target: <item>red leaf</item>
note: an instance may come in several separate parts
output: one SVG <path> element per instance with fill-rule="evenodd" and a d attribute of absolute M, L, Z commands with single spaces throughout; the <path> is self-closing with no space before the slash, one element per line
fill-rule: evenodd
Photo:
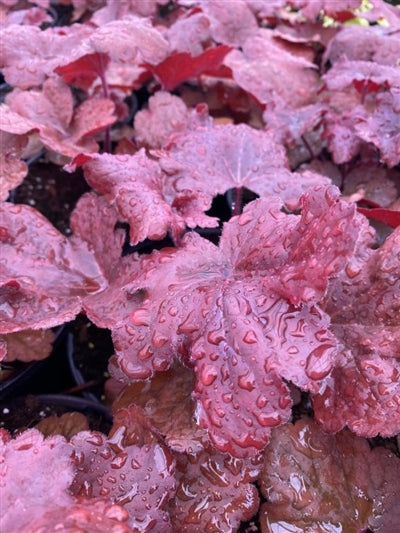
<path fill-rule="evenodd" d="M 223 60 L 226 55 L 232 48 L 226 45 L 220 45 L 208 49 L 199 55 L 194 57 L 190 54 L 186 52 L 179 52 L 171 55 L 161 63 L 155 66 L 147 64 L 145 65 L 161 82 L 164 90 L 172 90 L 185 81 L 191 78 L 196 78 L 203 74 L 208 74 L 212 75 L 221 65 Z"/>
<path fill-rule="evenodd" d="M 121 448 L 116 451 L 116 440 L 108 441 L 106 437 L 100 433 L 92 432 L 82 432 L 70 439 L 74 450 L 74 461 L 77 472 L 70 489 L 73 494 L 92 498 L 93 497 L 107 496 L 112 503 L 121 504 L 129 514 L 129 525 L 136 531 L 143 533 L 149 532 L 155 528 L 166 532 L 171 531 L 169 524 L 169 517 L 165 509 L 167 501 L 174 493 L 175 484 L 174 477 L 174 462 L 170 453 L 163 447 L 157 443 L 149 444 L 139 447 L 134 445 Z"/>
<path fill-rule="evenodd" d="M 344 531 L 348 533 L 356 533 L 368 529 L 390 533 L 400 519 L 400 509 L 398 505 L 400 494 L 398 479 L 400 472 L 400 459 L 384 448 L 371 450 L 366 440 L 353 436 L 349 431 L 344 431 L 334 436 L 324 434 L 315 422 L 302 419 L 293 425 L 289 424 L 273 431 L 271 441 L 264 453 L 264 468 L 260 478 L 260 488 L 267 502 L 262 504 L 260 515 L 261 526 L 264 533 L 280 531 L 324 533 L 330 531 Z"/>
<path fill-rule="evenodd" d="M 5 532 L 20 531 L 33 531 L 32 524 L 39 520 L 44 512 L 55 510 L 60 507 L 69 506 L 73 501 L 68 489 L 73 479 L 73 467 L 70 455 L 73 449 L 62 436 L 56 436 L 45 439 L 37 430 L 33 429 L 21 433 L 16 439 L 4 440 L 0 439 L 0 451 L 1 459 L 0 474 L 2 482 L 2 511 L 0 515 L 0 530 Z"/>
<path fill-rule="evenodd" d="M 287 50 L 280 40 L 274 38 L 268 30 L 260 29 L 256 35 L 247 39 L 243 46 L 241 51 L 237 49 L 231 51 L 224 61 L 225 65 L 232 69 L 234 79 L 239 86 L 251 94 L 261 103 L 272 107 L 286 107 L 295 108 L 314 103 L 318 85 L 318 79 L 315 69 L 315 65 L 299 55 L 295 55 Z"/>
<path fill-rule="evenodd" d="M 93 53 L 85 54 L 76 60 L 63 66 L 59 66 L 53 71 L 63 77 L 64 83 L 73 84 L 82 89 L 87 91 L 97 77 L 104 75 L 110 60 L 108 54 L 95 52 Z"/>
<path fill-rule="evenodd" d="M 260 469 L 260 457 L 247 461 L 233 458 L 227 454 L 218 453 L 211 446 L 195 455 L 183 454 L 178 454 L 176 471 L 177 485 L 176 497 L 171 501 L 169 508 L 174 531 L 212 531 L 216 533 L 234 533 L 237 529 L 241 520 L 245 521 L 251 518 L 258 509 L 259 499 L 257 489 L 252 483 L 258 476 Z"/>
<path fill-rule="evenodd" d="M 1 299 L 3 304 L 1 313 L 2 323 L 0 332 L 5 333 L 31 328 L 48 328 L 72 319 L 80 311 L 82 298 L 87 294 L 105 288 L 105 279 L 93 254 L 86 243 L 68 239 L 56 230 L 44 216 L 29 206 L 3 203 L 1 214 L 1 238 L 4 257 L 0 271 Z"/>
<path fill-rule="evenodd" d="M 209 208 L 209 204 L 200 195 L 200 200 L 196 203 L 190 198 L 184 205 L 187 209 L 183 216 L 172 207 L 176 194 L 168 185 L 158 163 L 146 156 L 145 150 L 142 149 L 132 156 L 128 155 L 94 154 L 89 161 L 84 164 L 85 177 L 90 185 L 114 202 L 119 214 L 119 219 L 130 223 L 130 239 L 132 244 L 136 244 L 146 238 L 157 240 L 163 238 L 169 230 L 174 236 L 178 236 L 184 231 L 186 219 L 188 224 L 192 223 L 212 227 L 218 224 L 215 220 L 204 215 L 203 211 Z M 88 161 L 84 158 L 79 161 Z"/>
<path fill-rule="evenodd" d="M 329 181 L 324 177 L 311 173 L 291 173 L 288 169 L 287 159 L 283 146 L 275 142 L 273 134 L 251 128 L 245 124 L 233 125 L 216 125 L 211 128 L 200 128 L 171 137 L 168 145 L 161 151 L 157 151 L 161 167 L 173 180 L 174 188 L 183 194 L 187 191 L 200 193 L 211 199 L 218 194 L 224 194 L 228 189 L 245 187 L 263 197 L 279 195 L 285 204 L 291 208 L 296 208 L 301 194 L 317 184 L 328 185 Z"/>
<path fill-rule="evenodd" d="M 396 211 L 388 209 L 379 208 L 369 209 L 359 207 L 358 210 L 359 212 L 372 219 L 377 221 L 382 222 L 393 228 L 400 226 L 400 211 Z"/>
<path fill-rule="evenodd" d="M 330 277 L 338 274 L 353 250 L 358 231 L 359 220 L 354 220 L 354 206 L 338 201 L 335 189 L 319 188 L 304 197 L 302 217 L 281 213 L 281 202 L 276 199 L 261 199 L 248 205 L 240 217 L 236 217 L 225 225 L 219 248 L 194 233 L 185 236 L 182 249 L 173 250 L 164 249 L 141 259 L 141 274 L 129 286 L 131 291 L 142 289 L 146 291 L 146 299 L 132 314 L 130 324 L 121 323 L 114 328 L 113 337 L 122 368 L 130 378 L 141 379 L 151 376 L 154 371 L 168 369 L 176 353 L 193 367 L 196 375 L 195 398 L 197 402 L 196 414 L 200 425 L 207 429 L 216 447 L 238 457 L 254 454 L 266 444 L 271 426 L 278 425 L 289 417 L 291 401 L 288 390 L 281 378 L 291 380 L 303 389 L 318 391 L 334 365 L 337 352 L 336 339 L 329 333 L 327 317 L 314 305 L 323 295 Z"/>
<path fill-rule="evenodd" d="M 400 361 L 399 357 L 400 335 L 398 320 L 400 305 L 400 228 L 396 229 L 379 249 L 373 250 L 369 247 L 373 244 L 373 233 L 365 220 L 365 229 L 359 241 L 356 253 L 340 276 L 331 282 L 323 307 L 331 317 L 331 329 L 342 344 L 344 349 L 331 376 L 327 379 L 325 389 L 322 394 L 313 396 L 314 411 L 318 421 L 329 431 L 337 431 L 346 425 L 359 435 L 371 437 L 376 435 L 391 436 L 400 432 L 400 412 L 398 407 L 400 394 Z"/>

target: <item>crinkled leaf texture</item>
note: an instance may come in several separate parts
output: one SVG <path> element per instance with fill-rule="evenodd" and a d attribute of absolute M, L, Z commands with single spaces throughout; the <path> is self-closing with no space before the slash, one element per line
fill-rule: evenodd
<path fill-rule="evenodd" d="M 294 533 L 332 533 L 338 531 L 349 533 L 360 533 L 368 528 L 377 533 L 394 533 L 400 523 L 400 508 L 398 504 L 400 496 L 400 486 L 398 482 L 400 471 L 400 459 L 384 448 L 378 448 L 371 450 L 367 442 L 346 430 L 334 436 L 324 433 L 315 421 L 303 419 L 293 424 L 288 424 L 274 430 L 269 444 L 264 451 L 264 467 L 260 477 L 260 487 L 263 495 L 268 501 L 262 504 L 260 515 L 262 533 L 271 533 L 287 531 Z"/>
<path fill-rule="evenodd" d="M 335 369 L 326 381 L 326 387 L 321 395 L 316 395 L 313 400 L 316 417 L 326 430 L 336 432 L 346 425 L 357 434 L 370 437 L 379 434 L 386 437 L 400 433 L 400 329 L 399 325 L 400 301 L 400 228 L 397 228 L 379 249 L 374 250 L 370 248 L 372 238 L 366 231 L 356 253 L 339 277 L 331 283 L 323 305 L 324 310 L 331 316 L 331 329 L 344 347 Z"/>
<path fill-rule="evenodd" d="M 73 157 L 82 151 L 97 152 L 98 145 L 92 136 L 105 129 L 115 121 L 114 104 L 109 98 L 89 97 L 75 109 L 71 89 L 58 77 L 46 79 L 41 90 L 33 89 L 26 91 L 16 89 L 6 97 L 8 107 L 4 106 L 2 112 L 7 123 L 2 129 L 11 133 L 23 133 L 33 130 L 38 130 L 41 142 L 48 148 L 58 153 L 69 157 Z"/>
<path fill-rule="evenodd" d="M 24 432 L 15 439 L 0 438 L 0 460 L 1 504 L 0 527 L 2 532 L 7 533 L 22 531 L 35 523 L 42 515 L 45 510 L 51 511 L 71 504 L 73 500 L 67 491 L 73 479 L 73 466 L 70 457 L 73 449 L 61 435 L 45 439 L 37 430 L 32 429 Z"/>
<path fill-rule="evenodd" d="M 30 328 L 49 328 L 72 319 L 80 311 L 82 298 L 87 294 L 105 288 L 106 282 L 94 255 L 85 241 L 68 238 L 59 233 L 44 216 L 34 209 L 25 205 L 15 205 L 3 202 L 0 219 L 2 252 L 5 259 L 2 263 L 0 271 L 1 309 L 1 333 L 8 333 Z"/>
<path fill-rule="evenodd" d="M 83 166 L 85 177 L 88 183 L 95 189 L 103 194 L 117 209 L 120 220 L 128 221 L 130 225 L 130 238 L 131 244 L 136 244 L 146 238 L 158 240 L 164 237 L 168 231 L 178 237 L 186 228 L 185 222 L 191 227 L 198 225 L 212 227 L 218 224 L 216 220 L 203 214 L 210 206 L 210 202 L 206 197 L 192 193 L 181 197 L 167 185 L 164 175 L 157 162 L 147 157 L 145 150 L 141 148 L 135 155 L 120 155 L 106 154 L 80 155 L 71 163 Z"/>
<path fill-rule="evenodd" d="M 277 143 L 269 132 L 256 130 L 244 124 L 234 125 L 216 125 L 211 128 L 200 128 L 171 137 L 168 145 L 163 149 L 154 153 L 160 158 L 160 164 L 164 171 L 171 176 L 175 188 L 183 197 L 190 191 L 196 191 L 211 198 L 219 194 L 223 194 L 229 189 L 245 187 L 262 197 L 279 196 L 288 207 L 297 208 L 301 194 L 315 185 L 328 185 L 330 180 L 313 172 L 297 173 L 290 172 L 283 145 Z"/>
<path fill-rule="evenodd" d="M 114 503 L 121 504 L 129 514 L 129 524 L 135 532 L 147 533 L 154 529 L 167 532 L 171 531 L 168 513 L 164 509 L 168 500 L 174 493 L 175 486 L 174 473 L 174 462 L 169 450 L 157 443 L 147 444 L 141 447 L 133 445 L 125 447 L 121 447 L 115 434 L 113 441 L 108 441 L 104 434 L 93 432 L 82 432 L 72 438 L 71 443 L 74 448 L 74 461 L 77 471 L 71 487 L 71 492 L 76 495 L 91 497 L 107 497 Z"/>
<path fill-rule="evenodd" d="M 302 216 L 283 214 L 279 198 L 260 199 L 248 205 L 242 214 L 225 224 L 219 248 L 194 233 L 186 235 L 181 249 L 164 249 L 141 259 L 141 274 L 128 287 L 130 291 L 146 290 L 146 298 L 141 306 L 134 310 L 130 321 L 117 325 L 112 332 L 122 370 L 135 380 L 150 377 L 154 371 L 167 370 L 176 355 L 195 370 L 196 383 L 193 395 L 197 403 L 196 414 L 198 423 L 209 431 L 210 437 L 216 447 L 237 457 L 253 455 L 267 443 L 271 427 L 281 424 L 289 418 L 291 401 L 288 389 L 282 378 L 289 380 L 306 390 L 317 392 L 324 387 L 324 379 L 335 365 L 337 354 L 337 341 L 329 331 L 329 319 L 316 305 L 325 292 L 329 278 L 338 274 L 353 251 L 357 238 L 359 222 L 354 206 L 340 201 L 336 187 L 317 187 L 302 197 Z"/>
<path fill-rule="evenodd" d="M 135 254 L 121 259 L 121 253 L 125 231 L 115 228 L 117 217 L 115 210 L 105 199 L 92 192 L 82 196 L 71 218 L 72 236 L 66 237 L 60 233 L 36 210 L 28 206 L 3 203 L 0 218 L 0 241 L 5 259 L 0 268 L 1 325 L 0 333 L 9 333 L 27 329 L 49 328 L 71 320 L 84 308 L 89 317 L 100 327 L 110 327 L 128 315 L 132 307 L 140 301 L 125 291 L 124 286 L 136 275 L 137 261 Z"/>
<path fill-rule="evenodd" d="M 252 483 L 257 479 L 261 466 L 261 457 L 246 460 L 235 458 L 217 451 L 210 445 L 206 449 L 196 454 L 180 454 L 176 456 L 177 460 L 176 470 L 177 488 L 176 496 L 170 503 L 169 508 L 174 531 L 180 532 L 211 531 L 217 533 L 234 533 L 237 529 L 241 520 L 248 520 L 255 514 L 259 505 L 259 498 L 257 489 Z"/>

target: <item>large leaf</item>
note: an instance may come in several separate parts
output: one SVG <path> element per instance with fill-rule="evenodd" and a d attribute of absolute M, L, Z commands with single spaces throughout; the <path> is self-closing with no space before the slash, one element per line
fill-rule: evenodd
<path fill-rule="evenodd" d="M 334 188 L 319 188 L 304 197 L 301 217 L 282 214 L 280 201 L 276 199 L 261 199 L 248 205 L 242 215 L 233 219 L 225 225 L 219 248 L 193 233 L 185 236 L 181 250 L 166 249 L 141 259 L 141 275 L 129 286 L 131 291 L 142 289 L 146 292 L 146 300 L 132 313 L 131 324 L 119 324 L 112 332 L 122 368 L 130 377 L 138 379 L 151 376 L 154 371 L 168 368 L 177 354 L 194 368 L 196 379 L 194 398 L 197 402 L 196 415 L 201 426 L 207 428 L 213 442 L 219 449 L 240 457 L 261 449 L 267 441 L 271 426 L 278 425 L 289 417 L 291 401 L 288 390 L 281 377 L 291 380 L 304 389 L 318 392 L 335 364 L 337 340 L 328 332 L 328 319 L 315 305 L 325 292 L 329 278 L 338 274 L 353 250 L 358 231 L 358 219 L 354 219 L 354 206 L 340 202 Z"/>
<path fill-rule="evenodd" d="M 400 474 L 400 459 L 384 448 L 371 449 L 365 440 L 354 436 L 347 430 L 334 436 L 325 434 L 314 421 L 303 419 L 293 425 L 289 424 L 273 430 L 271 441 L 264 453 L 264 467 L 260 477 L 260 488 L 267 501 L 261 506 L 260 520 L 263 533 L 271 533 L 279 531 L 289 531 L 293 533 L 331 533 L 335 531 L 344 531 L 348 533 L 359 533 L 368 529 L 381 533 L 392 533 L 400 522 L 400 510 L 398 503 L 400 496 L 400 486 L 397 481 Z"/>
<path fill-rule="evenodd" d="M 323 307 L 331 315 L 332 330 L 345 347 L 337 366 L 327 381 L 325 390 L 314 398 L 314 407 L 317 418 L 328 431 L 337 431 L 346 425 L 359 435 L 372 436 L 379 434 L 386 436 L 394 435 L 400 432 L 400 412 L 399 408 L 400 396 L 400 331 L 398 319 L 400 310 L 400 230 L 398 227 L 379 249 L 371 250 L 366 236 L 362 241 L 357 252 L 338 279 L 334 281 L 330 287 Z"/>

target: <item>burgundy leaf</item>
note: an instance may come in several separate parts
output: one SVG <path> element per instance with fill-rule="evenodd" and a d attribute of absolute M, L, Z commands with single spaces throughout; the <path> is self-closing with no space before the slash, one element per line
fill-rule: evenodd
<path fill-rule="evenodd" d="M 173 475 L 174 471 L 174 463 L 169 452 L 159 444 L 150 444 L 142 446 L 130 446 L 114 451 L 115 444 L 108 442 L 105 436 L 100 433 L 92 432 L 82 432 L 72 438 L 71 443 L 74 449 L 74 462 L 77 473 L 71 486 L 71 492 L 76 495 L 88 497 L 102 497 L 107 496 L 111 502 L 122 506 L 129 514 L 129 525 L 135 531 L 145 533 L 155 529 L 166 532 L 171 531 L 168 514 L 164 509 L 169 498 L 173 495 L 175 484 Z"/>
<path fill-rule="evenodd" d="M 192 78 L 196 78 L 205 73 L 211 74 L 217 71 L 226 55 L 232 48 L 226 45 L 220 45 L 215 47 L 209 48 L 199 55 L 194 57 L 188 52 L 179 52 L 171 54 L 168 58 L 155 66 L 148 64 L 146 66 L 160 81 L 164 90 L 172 90 L 185 81 Z"/>
<path fill-rule="evenodd" d="M 1 334 L 0 339 L 4 340 L 7 346 L 7 354 L 5 360 L 9 362 L 16 360 L 27 362 L 44 359 L 50 355 L 52 348 L 52 344 L 54 340 L 54 333 L 50 330 L 25 330 L 27 331 L 11 333 L 4 336 Z"/>
<path fill-rule="evenodd" d="M 302 217 L 282 214 L 280 201 L 276 199 L 261 199 L 248 205 L 240 217 L 236 217 L 225 225 L 219 248 L 194 233 L 185 236 L 182 248 L 158 251 L 141 259 L 141 274 L 130 284 L 130 290 L 146 290 L 146 300 L 132 313 L 131 324 L 119 324 L 113 332 L 115 346 L 123 370 L 130 378 L 141 379 L 151 376 L 154 371 L 168 369 L 176 352 L 185 362 L 189 360 L 196 374 L 195 399 L 197 403 L 196 414 L 200 426 L 208 429 L 212 441 L 220 449 L 238 457 L 254 454 L 267 443 L 270 427 L 281 424 L 289 416 L 291 401 L 288 389 L 282 381 L 281 376 L 308 390 L 318 391 L 334 365 L 337 352 L 337 342 L 328 330 L 329 320 L 314 304 L 324 295 L 329 278 L 338 274 L 353 250 L 358 231 L 359 220 L 354 218 L 355 206 L 338 201 L 336 189 L 319 188 L 304 196 Z"/>
<path fill-rule="evenodd" d="M 340 530 L 350 533 L 358 533 L 368 529 L 383 533 L 390 533 L 400 518 L 399 509 L 397 504 L 400 494 L 398 479 L 400 472 L 400 459 L 384 448 L 371 450 L 366 440 L 354 436 L 348 431 L 344 431 L 334 436 L 325 434 L 315 422 L 305 419 L 297 421 L 295 425 L 288 424 L 273 431 L 271 440 L 264 453 L 264 467 L 260 477 L 260 488 L 267 501 L 261 505 L 260 520 L 263 533 L 270 533 L 282 530 L 298 533 L 303 532 L 323 533 Z"/>
<path fill-rule="evenodd" d="M 362 436 L 374 436 L 378 434 L 389 437 L 400 432 L 400 417 L 399 413 L 400 389 L 399 379 L 400 371 L 400 330 L 398 324 L 400 305 L 400 232 L 398 227 L 379 249 L 371 250 L 371 230 L 366 230 L 355 255 L 338 278 L 331 283 L 323 307 L 331 317 L 331 328 L 344 347 L 336 368 L 326 382 L 325 390 L 313 399 L 316 417 L 328 431 L 338 431 L 347 424 L 353 431 Z"/>
<path fill-rule="evenodd" d="M 177 491 L 175 499 L 171 501 L 169 508 L 174 531 L 178 533 L 192 531 L 212 531 L 216 533 L 232 533 L 236 531 L 241 520 L 245 521 L 251 518 L 257 510 L 259 505 L 259 497 L 256 487 L 250 483 L 257 479 L 260 469 L 260 457 L 250 460 L 241 460 L 216 451 L 211 446 L 195 455 L 183 454 L 176 455 L 177 459 L 176 473 L 177 483 Z"/>
<path fill-rule="evenodd" d="M 154 375 L 151 381 L 134 381 L 124 388 L 112 406 L 113 412 L 118 412 L 121 408 L 128 407 L 133 404 L 141 407 L 153 425 L 164 438 L 169 448 L 175 451 L 191 454 L 199 452 L 209 441 L 207 433 L 195 424 L 194 415 L 195 405 L 191 397 L 194 384 L 194 375 L 191 370 L 182 366 L 175 365 L 165 372 L 159 372 Z"/>

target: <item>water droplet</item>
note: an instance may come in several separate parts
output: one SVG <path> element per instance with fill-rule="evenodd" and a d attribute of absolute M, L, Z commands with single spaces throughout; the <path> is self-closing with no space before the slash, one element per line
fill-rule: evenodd
<path fill-rule="evenodd" d="M 255 380 L 254 376 L 252 372 L 249 371 L 244 375 L 239 376 L 238 380 L 238 384 L 241 389 L 246 390 L 250 392 L 255 389 L 256 385 L 255 384 Z"/>
<path fill-rule="evenodd" d="M 157 348 L 161 348 L 163 346 L 168 342 L 168 338 L 166 337 L 162 334 L 156 331 L 155 331 L 152 336 L 152 341 L 153 345 Z"/>
<path fill-rule="evenodd" d="M 279 425 L 282 421 L 282 417 L 277 413 L 268 414 L 264 413 L 254 413 L 254 415 L 261 426 L 266 427 L 274 427 Z"/>
<path fill-rule="evenodd" d="M 307 375 L 310 379 L 317 380 L 322 379 L 328 375 L 332 367 L 332 363 L 331 356 L 335 350 L 334 346 L 325 344 L 319 346 L 311 352 L 307 358 L 306 362 L 305 371 Z"/>
<path fill-rule="evenodd" d="M 148 309 L 141 307 L 143 308 L 138 308 L 132 312 L 131 316 L 131 320 L 134 325 L 139 326 L 149 326 L 150 324 L 150 314 Z"/>
<path fill-rule="evenodd" d="M 256 400 L 256 404 L 258 408 L 262 409 L 267 405 L 268 401 L 265 395 L 262 394 L 258 396 Z"/>
<path fill-rule="evenodd" d="M 204 365 L 201 370 L 200 373 L 200 378 L 202 382 L 205 386 L 210 386 L 216 379 L 218 375 L 218 370 L 215 366 L 209 365 Z"/>
<path fill-rule="evenodd" d="M 121 452 L 112 460 L 111 464 L 111 468 L 115 469 L 119 469 L 123 467 L 125 464 L 127 460 L 128 454 L 125 452 Z"/>
<path fill-rule="evenodd" d="M 225 339 L 225 333 L 222 329 L 219 329 L 211 331 L 207 334 L 207 338 L 208 342 L 214 345 L 217 345 Z"/>
<path fill-rule="evenodd" d="M 228 403 L 232 402 L 233 396 L 231 393 L 224 393 L 222 396 L 222 400 L 226 403 Z"/>
<path fill-rule="evenodd" d="M 258 341 L 257 336 L 254 330 L 250 330 L 244 335 L 243 340 L 246 344 L 256 344 Z"/>

